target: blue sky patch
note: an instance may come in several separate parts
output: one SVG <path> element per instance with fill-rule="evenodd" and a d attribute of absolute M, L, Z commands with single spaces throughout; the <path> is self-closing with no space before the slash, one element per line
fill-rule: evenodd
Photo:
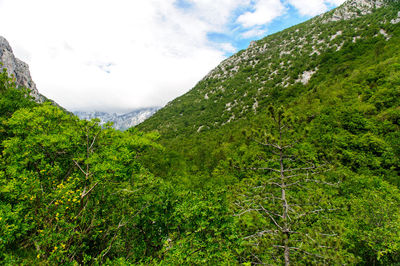
<path fill-rule="evenodd" d="M 184 9 L 189 9 L 193 7 L 193 3 L 190 2 L 186 0 L 176 0 L 174 3 L 174 4 L 177 8 Z"/>
<path fill-rule="evenodd" d="M 254 40 L 258 40 L 270 35 L 281 31 L 290 27 L 306 21 L 312 18 L 313 16 L 299 14 L 299 10 L 287 3 L 285 13 L 273 19 L 270 23 L 262 25 L 250 27 L 250 28 L 243 27 L 237 20 L 239 16 L 247 12 L 254 12 L 254 5 L 250 5 L 245 7 L 241 7 L 235 10 L 232 15 L 231 20 L 226 26 L 226 31 L 223 33 L 210 32 L 206 35 L 209 41 L 216 44 L 229 43 L 239 51 L 248 47 L 249 43 Z M 258 30 L 264 34 L 254 35 L 250 37 L 245 37 L 244 34 L 251 30 Z M 325 3 L 329 10 L 335 8 L 336 5 Z M 232 52 L 226 52 L 226 57 L 235 54 Z M 186 5 L 181 3 L 186 1 L 182 0 L 179 0 L 182 6 Z"/>

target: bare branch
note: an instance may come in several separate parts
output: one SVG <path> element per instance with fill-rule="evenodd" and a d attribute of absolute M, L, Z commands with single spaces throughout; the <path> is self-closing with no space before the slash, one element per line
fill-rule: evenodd
<path fill-rule="evenodd" d="M 73 161 L 76 165 L 82 172 L 85 176 L 88 176 L 88 173 L 83 170 L 77 161 L 73 160 Z"/>
<path fill-rule="evenodd" d="M 318 213 L 326 211 L 335 211 L 339 209 L 318 209 L 316 210 L 311 211 L 304 213 L 303 213 L 297 216 L 296 219 L 299 219 L 307 215 L 312 214 Z"/>
<path fill-rule="evenodd" d="M 293 183 L 287 184 L 286 187 L 296 186 L 302 186 L 299 184 L 310 183 L 315 183 L 327 185 L 331 186 L 335 186 L 339 184 L 339 182 L 337 183 L 329 183 L 321 180 L 315 179 L 306 179 L 304 180 L 300 180 Z M 290 176 L 293 177 L 295 176 Z"/>
<path fill-rule="evenodd" d="M 48 205 L 46 209 L 47 209 L 55 202 L 57 198 L 56 198 L 52 200 Z"/>
<path fill-rule="evenodd" d="M 260 142 L 256 140 L 254 140 L 256 143 L 261 145 L 264 146 L 272 147 L 276 149 L 280 150 L 283 148 L 279 146 L 280 145 L 270 143 L 266 143 Z"/>
<path fill-rule="evenodd" d="M 293 146 L 299 142 L 297 141 L 294 142 L 288 145 L 283 146 L 282 149 L 285 149 L 295 147 Z"/>
<path fill-rule="evenodd" d="M 252 256 L 259 262 L 253 262 L 253 264 L 258 264 L 256 265 L 260 264 L 263 264 L 264 266 L 264 264 L 260 258 L 256 255 L 252 253 Z"/>
<path fill-rule="evenodd" d="M 274 182 L 269 182 L 268 184 L 277 186 L 278 187 L 283 188 L 284 186 L 278 183 Z"/>
<path fill-rule="evenodd" d="M 337 236 L 337 234 L 325 234 L 319 233 L 319 235 L 323 236 L 334 237 L 332 236 Z"/>
<path fill-rule="evenodd" d="M 106 252 L 102 255 L 101 259 L 101 263 L 102 262 L 104 258 L 108 253 L 111 249 L 113 243 L 117 236 L 119 228 L 123 226 L 127 224 L 126 223 L 123 225 L 122 224 L 122 220 L 124 219 L 121 219 L 117 228 L 117 230 L 112 239 L 109 245 L 106 250 Z"/>
<path fill-rule="evenodd" d="M 81 198 L 83 198 L 89 194 L 98 184 L 98 182 L 96 182 L 87 192 L 85 191 L 86 189 L 85 187 L 84 190 L 81 195 Z"/>
<path fill-rule="evenodd" d="M 279 197 L 277 197 L 273 195 L 269 196 L 265 196 L 264 199 L 270 199 L 277 200 L 281 200 L 281 198 Z"/>
<path fill-rule="evenodd" d="M 295 177 L 307 175 L 307 173 L 299 173 L 301 174 L 297 174 L 286 176 L 284 177 L 287 179 L 289 179 Z M 311 175 L 313 175 L 312 173 Z"/>
<path fill-rule="evenodd" d="M 283 172 L 289 172 L 302 171 L 306 171 L 310 170 L 317 169 L 317 167 L 313 166 L 309 167 L 301 168 L 296 168 L 283 170 Z"/>
<path fill-rule="evenodd" d="M 239 217 L 249 212 L 257 211 L 256 212 L 261 211 L 261 209 L 260 209 L 248 209 L 238 214 L 236 214 L 233 216 Z"/>
<path fill-rule="evenodd" d="M 93 139 L 93 140 L 89 148 L 89 150 L 91 150 L 94 144 L 96 139 L 101 132 L 100 130 L 95 136 Z"/>
<path fill-rule="evenodd" d="M 256 170 L 254 171 L 262 170 L 266 170 L 275 172 L 280 173 L 280 170 L 272 168 L 264 167 L 260 167 L 262 168 L 245 168 L 243 169 L 250 170 Z"/>
<path fill-rule="evenodd" d="M 322 184 L 331 186 L 335 186 L 341 183 L 339 182 L 335 183 L 331 183 L 316 179 L 306 179 L 305 182 L 312 182 Z"/>
<path fill-rule="evenodd" d="M 260 206 L 262 210 L 266 213 L 277 227 L 282 231 L 283 229 L 276 221 L 273 217 L 268 210 L 266 210 L 262 205 Z"/>
<path fill-rule="evenodd" d="M 286 183 L 286 187 L 289 187 L 299 185 L 301 182 L 302 184 L 302 181 L 298 181 L 293 183 L 287 184 Z"/>
<path fill-rule="evenodd" d="M 242 238 L 245 240 L 253 238 L 261 237 L 265 235 L 266 234 L 276 234 L 280 231 L 276 230 L 263 230 L 265 231 L 261 231 L 249 236 Z"/>
<path fill-rule="evenodd" d="M 123 218 L 122 218 L 119 223 L 115 233 L 111 241 L 109 246 L 107 247 L 106 252 L 102 255 L 101 259 L 101 263 L 102 262 L 105 256 L 110 250 L 115 239 L 116 239 L 118 232 L 119 229 L 127 224 L 127 222 L 123 223 Z M 142 210 L 150 205 L 148 202 L 147 204 L 140 209 L 133 217 L 137 216 L 138 214 L 142 212 Z"/>

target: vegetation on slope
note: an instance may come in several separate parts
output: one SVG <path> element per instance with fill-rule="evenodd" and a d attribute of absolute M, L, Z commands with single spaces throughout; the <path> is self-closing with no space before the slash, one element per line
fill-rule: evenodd
<path fill-rule="evenodd" d="M 50 104 L 38 104 L 31 101 L 26 90 L 18 90 L 4 71 L 0 77 L 0 263 L 8 265 L 22 264 L 111 265 L 146 264 L 176 265 L 207 264 L 337 264 L 388 265 L 400 263 L 400 192 L 399 188 L 400 158 L 400 28 L 390 22 L 400 9 L 397 3 L 389 8 L 380 9 L 369 15 L 351 20 L 322 23 L 324 16 L 263 39 L 250 49 L 234 56 L 212 72 L 189 93 L 176 100 L 139 128 L 148 131 L 156 129 L 161 133 L 141 133 L 136 128 L 123 132 L 116 131 L 108 125 L 101 127 L 98 120 L 82 121 Z M 296 50 L 296 39 L 309 36 L 303 47 Z M 308 82 L 301 82 L 305 72 L 314 74 Z M 318 53 L 313 53 L 319 42 Z"/>
<path fill-rule="evenodd" d="M 361 264 L 387 264 L 398 262 L 399 225 L 398 214 L 399 164 L 400 56 L 399 52 L 400 32 L 398 25 L 391 22 L 400 9 L 398 3 L 394 3 L 389 7 L 380 9 L 369 15 L 346 21 L 339 21 L 321 24 L 318 18 L 266 38 L 224 62 L 197 85 L 193 90 L 172 102 L 150 119 L 137 128 L 145 130 L 157 130 L 162 133 L 160 141 L 167 149 L 162 155 L 156 152 L 148 155 L 145 165 L 166 179 L 184 182 L 192 189 L 207 189 L 211 186 L 232 187 L 232 212 L 241 213 L 236 207 L 241 194 L 252 191 L 254 187 L 270 188 L 264 181 L 270 179 L 271 173 L 254 173 L 245 165 L 259 160 L 259 147 L 246 138 L 243 132 L 259 131 L 271 123 L 266 110 L 268 106 L 284 106 L 287 113 L 297 118 L 299 128 L 306 132 L 299 148 L 309 152 L 308 157 L 321 159 L 331 166 L 330 177 L 337 186 L 312 190 L 310 197 L 314 196 L 316 201 L 322 195 L 331 195 L 335 206 L 326 209 L 339 209 L 328 219 L 337 225 L 336 231 L 343 246 L 334 250 L 347 250 L 347 255 L 342 253 L 342 258 L 353 259 Z M 241 225 L 241 239 L 275 227 L 274 222 L 253 214 L 252 218 L 245 217 L 238 220 Z M 249 252 L 245 261 L 273 263 L 270 246 L 266 245 L 261 248 L 258 242 L 256 251 Z M 310 38 L 309 43 L 304 42 L 303 48 L 289 47 L 290 55 L 281 52 L 287 48 L 278 45 L 288 43 L 296 36 Z M 304 84 L 299 80 L 303 73 L 308 71 L 315 72 L 310 80 Z M 310 44 L 320 44 L 319 52 L 310 56 Z M 276 71 L 276 75 L 271 75 L 270 64 Z M 150 159 L 159 156 L 156 164 Z M 317 38 L 312 34 L 314 30 L 319 33 Z M 270 153 L 263 158 L 272 158 Z M 263 236 L 265 241 L 271 236 Z"/>
<path fill-rule="evenodd" d="M 334 69 L 352 65 L 352 58 L 356 58 L 367 52 L 381 53 L 387 42 L 395 43 L 398 38 L 398 25 L 390 23 L 392 19 L 398 16 L 399 4 L 394 2 L 392 6 L 379 9 L 369 15 L 349 20 L 344 20 L 322 23 L 326 16 L 319 17 L 267 37 L 254 43 L 247 49 L 239 52 L 223 62 L 202 80 L 188 93 L 174 100 L 137 128 L 149 131 L 157 129 L 165 138 L 188 135 L 220 127 L 240 119 L 248 119 L 258 113 L 265 111 L 268 105 L 282 100 L 286 103 L 290 102 L 290 98 L 284 100 L 282 96 L 295 98 L 302 93 L 310 88 L 309 83 L 318 74 L 325 76 L 319 69 L 334 64 L 333 69 L 340 75 L 342 69 Z M 310 80 L 302 78 L 308 73 L 312 76 Z"/>

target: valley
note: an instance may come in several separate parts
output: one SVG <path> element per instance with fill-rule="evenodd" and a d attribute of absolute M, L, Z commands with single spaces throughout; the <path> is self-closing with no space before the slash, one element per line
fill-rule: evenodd
<path fill-rule="evenodd" d="M 191 90 L 162 107 L 138 109 L 123 115 L 100 112 L 68 112 L 39 94 L 31 79 L 24 84 L 18 71 L 0 72 L 0 264 L 11 265 L 258 265 L 398 265 L 400 259 L 400 2 L 385 0 L 348 0 L 338 7 L 305 22 L 250 43 L 247 49 L 239 51 L 223 61 L 196 84 Z M 0 57 L 8 70 L 12 66 L 3 55 L 10 51 L 7 58 L 13 59 L 11 47 L 0 38 Z M 22 76 L 30 77 L 29 71 Z"/>

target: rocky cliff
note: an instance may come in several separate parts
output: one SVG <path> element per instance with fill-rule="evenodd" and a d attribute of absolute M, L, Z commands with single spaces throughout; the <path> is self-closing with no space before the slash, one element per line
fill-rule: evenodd
<path fill-rule="evenodd" d="M 40 94 L 36 86 L 36 85 L 32 79 L 30 74 L 29 67 L 26 63 L 16 58 L 11 47 L 8 42 L 4 37 L 0 36 L 0 64 L 1 62 L 0 68 L 1 70 L 5 68 L 9 74 L 9 75 L 14 77 L 17 85 L 21 87 L 25 87 L 31 90 L 31 94 L 37 102 L 44 102 L 47 98 Z"/>

